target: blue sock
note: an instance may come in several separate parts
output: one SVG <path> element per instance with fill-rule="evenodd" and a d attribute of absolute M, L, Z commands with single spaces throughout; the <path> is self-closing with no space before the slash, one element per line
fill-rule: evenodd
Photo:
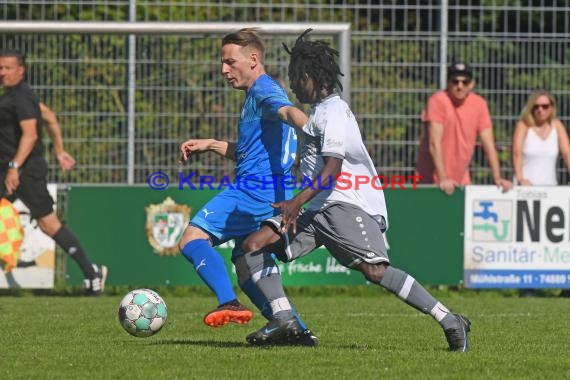
<path fill-rule="evenodd" d="M 198 274 L 203 281 L 216 295 L 219 304 L 223 304 L 238 298 L 235 293 L 223 259 L 219 253 L 209 244 L 207 240 L 202 239 L 198 239 L 189 242 L 183 248 L 181 252 L 194 266 Z"/>
<path fill-rule="evenodd" d="M 297 313 L 295 308 L 292 305 L 292 312 L 295 317 L 297 320 L 302 330 L 306 330 L 307 328 L 306 324 L 302 321 L 300 317 Z"/>

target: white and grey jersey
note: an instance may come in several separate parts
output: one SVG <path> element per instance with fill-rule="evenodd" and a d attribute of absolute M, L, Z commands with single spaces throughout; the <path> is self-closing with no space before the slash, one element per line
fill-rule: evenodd
<path fill-rule="evenodd" d="M 356 189 L 355 176 L 365 176 L 370 180 L 378 176 L 371 158 L 365 148 L 357 122 L 351 110 L 338 94 L 333 94 L 314 106 L 310 111 L 307 123 L 303 128 L 303 142 L 301 154 L 300 169 L 305 178 L 314 178 L 320 173 L 324 166 L 323 156 L 329 156 L 343 159 L 342 169 L 344 182 L 340 187 L 338 183 L 328 190 L 322 191 L 310 201 L 308 208 L 312 210 L 319 210 L 336 202 L 343 202 L 356 205 L 380 222 L 383 216 L 387 225 L 387 210 L 383 191 L 378 189 L 382 185 L 376 178 L 376 190 L 370 183 L 361 185 Z"/>

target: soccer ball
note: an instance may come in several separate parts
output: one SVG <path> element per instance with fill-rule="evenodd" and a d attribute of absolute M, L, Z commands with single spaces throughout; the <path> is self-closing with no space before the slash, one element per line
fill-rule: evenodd
<path fill-rule="evenodd" d="M 163 299 L 155 292 L 149 289 L 137 289 L 131 291 L 124 297 L 120 303 L 118 314 L 119 321 L 122 327 L 130 334 L 137 337 L 147 337 L 155 334 L 163 327 L 167 319 L 167 308 Z"/>

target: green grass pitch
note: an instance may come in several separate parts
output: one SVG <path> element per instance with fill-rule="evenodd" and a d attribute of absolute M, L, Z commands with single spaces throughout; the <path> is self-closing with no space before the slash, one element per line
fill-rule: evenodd
<path fill-rule="evenodd" d="M 385 291 L 339 292 L 326 290 L 319 294 L 300 291 L 293 295 L 293 301 L 305 320 L 321 339 L 318 348 L 296 347 L 259 348 L 247 346 L 245 335 L 265 324 L 258 311 L 249 325 L 229 325 L 215 330 L 202 324 L 202 315 L 215 306 L 215 297 L 203 295 L 163 295 L 168 306 L 169 320 L 161 332 L 149 338 L 136 338 L 126 333 L 117 322 L 117 310 L 122 294 L 97 298 L 40 296 L 1 296 L 2 331 L 0 335 L 0 379 L 325 379 L 505 379 L 568 378 L 570 371 L 568 356 L 570 337 L 569 321 L 570 299 L 557 297 L 541 298 L 516 298 L 493 292 L 440 292 L 437 296 L 448 307 L 466 314 L 472 320 L 471 349 L 466 354 L 448 352 L 443 332 L 433 319 L 416 311 Z"/>

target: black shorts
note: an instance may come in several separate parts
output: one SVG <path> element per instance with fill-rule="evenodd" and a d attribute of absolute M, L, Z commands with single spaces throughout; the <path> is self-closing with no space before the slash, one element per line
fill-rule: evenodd
<path fill-rule="evenodd" d="M 20 184 L 15 193 L 6 197 L 12 201 L 19 198 L 28 208 L 33 219 L 38 219 L 52 213 L 54 202 L 47 188 L 47 176 L 48 170 L 47 163 L 43 157 L 30 157 L 20 170 Z M 5 196 L 5 179 L 7 168 L 3 167 L 0 171 L 0 195 Z"/>

